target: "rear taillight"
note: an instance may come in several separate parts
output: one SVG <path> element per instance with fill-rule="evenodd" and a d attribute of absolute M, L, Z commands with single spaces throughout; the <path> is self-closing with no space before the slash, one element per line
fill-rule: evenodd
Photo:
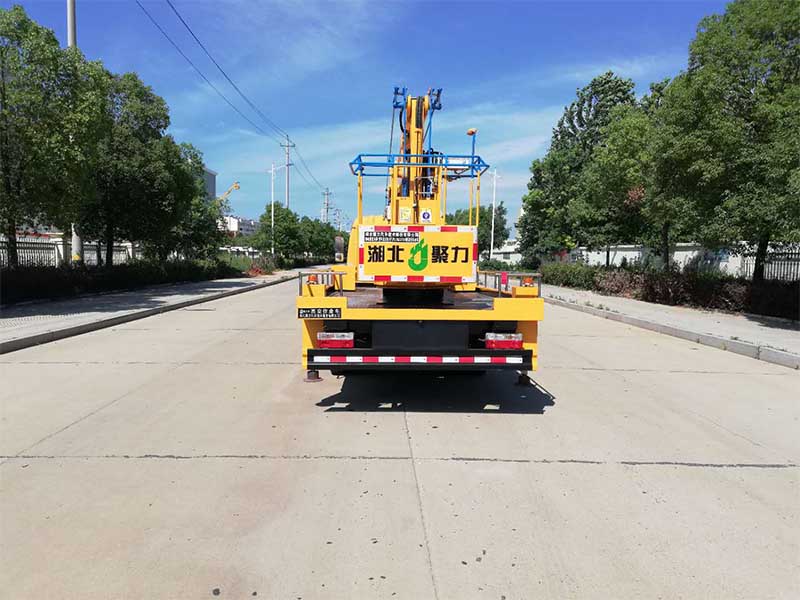
<path fill-rule="evenodd" d="M 522 333 L 497 333 L 487 332 L 485 336 L 485 347 L 488 349 L 522 349 Z"/>
<path fill-rule="evenodd" d="M 318 348 L 354 348 L 354 332 L 319 332 L 317 334 Z"/>

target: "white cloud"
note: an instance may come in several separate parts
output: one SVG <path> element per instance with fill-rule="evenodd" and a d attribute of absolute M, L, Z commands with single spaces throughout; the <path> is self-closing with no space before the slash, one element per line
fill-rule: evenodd
<path fill-rule="evenodd" d="M 620 76 L 634 79 L 649 76 L 656 76 L 664 72 L 675 73 L 686 63 L 686 55 L 668 54 L 646 55 L 629 58 L 611 58 L 584 65 L 578 65 L 555 71 L 549 75 L 552 81 L 570 81 L 584 85 L 589 83 L 593 78 L 607 71 L 611 71 Z M 647 81 L 638 83 L 651 83 Z"/>

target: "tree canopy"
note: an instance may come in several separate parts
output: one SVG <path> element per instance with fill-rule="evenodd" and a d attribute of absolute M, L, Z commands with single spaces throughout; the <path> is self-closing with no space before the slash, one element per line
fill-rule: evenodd
<path fill-rule="evenodd" d="M 761 279 L 768 245 L 800 241 L 800 49 L 800 12 L 793 0 L 735 0 L 722 15 L 707 16 L 699 24 L 696 37 L 690 44 L 687 70 L 670 80 L 651 84 L 650 93 L 637 100 L 632 82 L 606 72 L 581 89 L 556 125 L 548 154 L 532 163 L 528 194 L 524 198 L 524 213 L 519 225 L 522 253 L 529 259 L 580 245 L 597 248 L 620 243 L 643 243 L 659 250 L 666 268 L 674 241 L 697 241 L 710 248 L 756 249 L 755 280 Z"/>
<path fill-rule="evenodd" d="M 221 239 L 218 223 L 223 213 L 214 199 L 207 199 L 202 181 L 203 166 L 201 153 L 189 145 L 181 145 L 165 132 L 170 124 L 167 103 L 133 73 L 112 74 L 98 62 L 88 62 L 76 48 L 61 49 L 53 32 L 33 22 L 19 5 L 9 9 L 0 9 L 0 226 L 8 241 L 9 266 L 17 266 L 16 231 L 22 225 L 48 224 L 67 231 L 74 222 L 81 233 L 106 243 L 106 264 L 112 264 L 114 240 L 126 239 L 141 242 L 148 253 L 163 259 L 173 253 L 190 258 L 215 255 Z"/>

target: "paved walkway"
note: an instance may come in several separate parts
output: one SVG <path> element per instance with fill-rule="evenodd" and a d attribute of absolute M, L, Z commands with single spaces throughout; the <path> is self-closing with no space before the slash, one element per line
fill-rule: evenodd
<path fill-rule="evenodd" d="M 591 291 L 579 290 L 550 285 L 543 285 L 543 296 L 578 306 L 591 307 L 676 329 L 692 332 L 698 335 L 707 335 L 782 351 L 800 357 L 800 324 L 788 320 L 745 314 L 734 314 L 683 307 L 656 304 L 620 297 L 602 295 Z"/>
<path fill-rule="evenodd" d="M 133 313 L 145 316 L 215 297 L 233 294 L 268 283 L 294 277 L 297 271 L 280 271 L 274 274 L 261 277 L 246 277 L 197 282 L 160 285 L 129 291 L 81 296 L 62 300 L 28 303 L 0 308 L 0 353 L 15 350 L 23 340 L 35 339 L 38 344 L 65 336 L 59 334 L 69 330 L 71 335 L 83 333 L 82 328 L 93 327 L 100 323 L 128 320 Z"/>

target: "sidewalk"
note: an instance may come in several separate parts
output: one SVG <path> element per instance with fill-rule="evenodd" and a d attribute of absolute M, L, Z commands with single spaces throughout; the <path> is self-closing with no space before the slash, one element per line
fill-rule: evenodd
<path fill-rule="evenodd" d="M 656 304 L 620 297 L 602 295 L 594 292 L 547 285 L 542 285 L 542 296 L 550 303 L 656 331 L 796 369 L 800 368 L 800 324 L 787 320 L 748 314 L 741 315 L 683 307 Z"/>
<path fill-rule="evenodd" d="M 195 304 L 240 293 L 296 278 L 298 271 L 292 270 L 254 278 L 246 277 L 199 282 L 159 285 L 136 290 L 83 296 L 61 300 L 28 303 L 0 308 L 0 354 L 107 327 Z"/>

